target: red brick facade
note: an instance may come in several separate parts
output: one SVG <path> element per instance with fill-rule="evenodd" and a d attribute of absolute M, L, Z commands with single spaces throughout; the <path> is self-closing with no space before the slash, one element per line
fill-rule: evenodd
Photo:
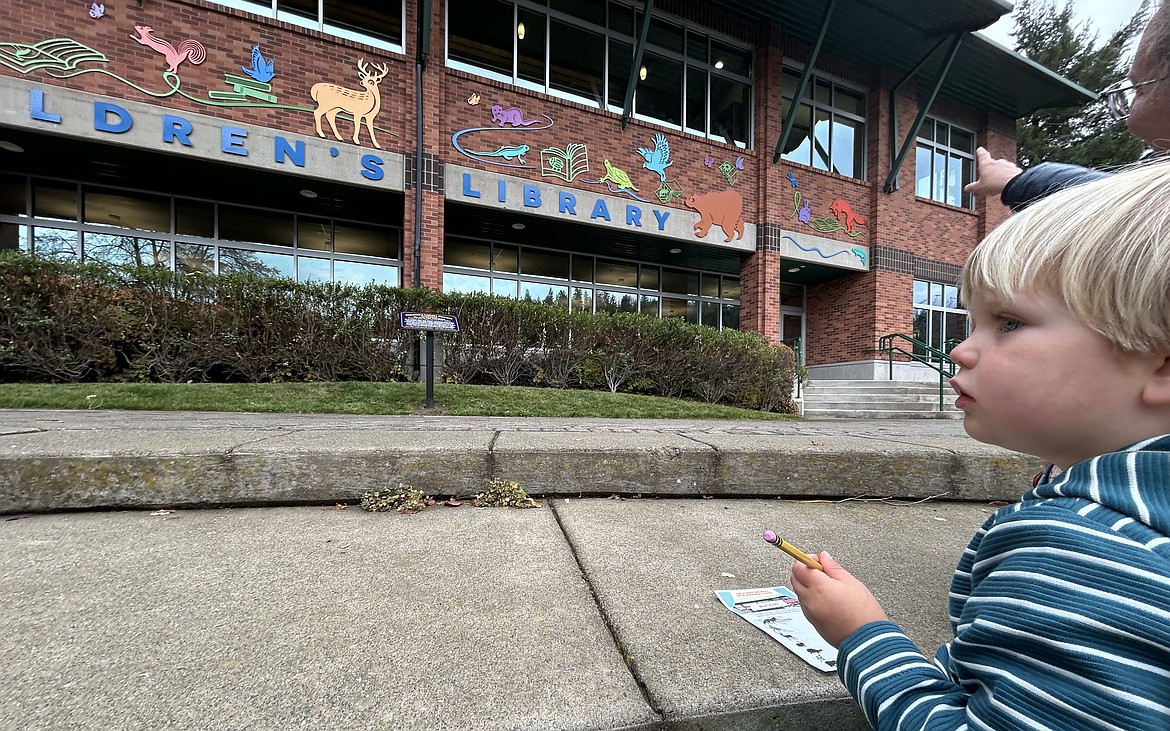
<path fill-rule="evenodd" d="M 147 25 L 176 45 L 183 39 L 198 39 L 213 62 L 181 66 L 182 88 L 199 96 L 224 87 L 224 70 L 257 43 L 279 60 L 282 101 L 310 107 L 309 88 L 323 80 L 359 90 L 357 62 L 385 64 L 388 71 L 380 86 L 382 108 L 377 120 L 381 153 L 396 153 L 404 158 L 402 241 L 403 285 L 413 284 L 417 229 L 418 282 L 427 287 L 442 287 L 445 226 L 444 169 L 450 164 L 499 172 L 452 149 L 453 132 L 484 125 L 484 108 L 467 103 L 473 97 L 555 117 L 556 129 L 531 135 L 532 152 L 572 140 L 588 144 L 590 160 L 630 160 L 630 147 L 661 133 L 670 139 L 674 176 L 691 181 L 694 192 L 710 192 L 722 187 L 703 160 L 745 158 L 737 189 L 743 197 L 743 220 L 757 227 L 755 253 L 744 253 L 740 273 L 740 327 L 779 341 L 780 287 L 785 271 L 775 233 L 798 230 L 845 244 L 853 242 L 868 248 L 868 271 L 841 271 L 839 276 L 807 286 L 806 311 L 806 362 L 812 366 L 874 359 L 873 350 L 881 334 L 912 331 L 912 282 L 932 272 L 950 282 L 975 242 L 1008 214 L 998 202 L 980 202 L 973 212 L 915 196 L 913 148 L 901 169 L 897 191 L 882 192 L 895 149 L 902 145 L 918 111 L 918 99 L 930 91 L 910 82 L 897 99 L 897 132 L 890 126 L 892 71 L 857 66 L 846 59 L 820 57 L 816 70 L 867 93 L 866 180 L 853 179 L 785 161 L 772 164 L 773 149 L 782 131 L 782 68 L 786 62 L 802 63 L 809 50 L 803 42 L 787 39 L 780 25 L 759 26 L 694 0 L 659 3 L 656 8 L 755 48 L 754 149 L 747 150 L 633 119 L 623 129 L 620 115 L 451 69 L 444 64 L 445 3 L 433 2 L 429 61 L 422 73 L 422 179 L 416 177 L 417 120 L 416 3 L 407 2 L 405 54 L 391 53 L 201 0 L 156 0 L 107 4 L 105 18 L 88 18 L 83 6 L 43 0 L 15 0 L 6 5 L 7 24 L 0 41 L 29 44 L 65 36 L 104 53 L 117 74 L 84 73 L 62 78 L 0 66 L 0 75 L 30 81 L 40 88 L 64 87 L 108 98 L 161 105 L 171 112 L 213 116 L 227 123 L 244 123 L 316 141 L 313 116 L 300 110 L 234 106 L 211 108 L 175 92 L 158 101 L 138 90 L 158 90 L 165 62 L 157 51 L 133 40 L 134 26 Z M 997 156 L 1014 155 L 1014 120 L 983 110 L 958 106 L 940 96 L 930 114 L 974 132 L 979 142 Z M 865 235 L 853 240 L 842 231 L 817 235 L 795 220 L 792 175 L 798 180 L 803 198 L 822 202 L 844 198 L 868 224 Z M 676 216 L 695 216 L 678 200 L 667 205 Z M 363 129 L 360 140 L 366 152 L 379 153 Z M 352 121 L 338 120 L 343 138 L 353 132 Z M 415 186 L 422 184 L 421 211 L 417 208 Z M 713 228 L 710 241 L 721 240 Z"/>

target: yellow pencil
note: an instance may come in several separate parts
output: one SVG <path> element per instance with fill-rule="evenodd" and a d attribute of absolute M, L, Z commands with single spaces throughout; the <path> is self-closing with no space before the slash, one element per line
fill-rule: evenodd
<path fill-rule="evenodd" d="M 823 566 L 816 560 L 802 551 L 778 536 L 772 530 L 766 530 L 763 535 L 764 540 L 774 545 L 800 562 L 805 565 L 818 570 L 824 570 Z"/>

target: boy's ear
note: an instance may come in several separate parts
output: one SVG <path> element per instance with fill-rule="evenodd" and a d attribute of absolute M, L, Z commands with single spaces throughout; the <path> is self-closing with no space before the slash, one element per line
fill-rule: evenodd
<path fill-rule="evenodd" d="M 1148 406 L 1163 407 L 1170 407 L 1170 354 L 1162 354 L 1160 363 L 1155 363 L 1155 369 L 1148 379 L 1142 393 L 1143 400 Z"/>

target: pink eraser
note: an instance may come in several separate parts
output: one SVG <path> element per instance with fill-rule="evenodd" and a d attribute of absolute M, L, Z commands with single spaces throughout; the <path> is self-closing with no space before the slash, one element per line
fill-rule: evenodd
<path fill-rule="evenodd" d="M 776 543 L 776 534 L 771 530 L 766 530 L 763 534 L 764 540 L 771 543 Z"/>

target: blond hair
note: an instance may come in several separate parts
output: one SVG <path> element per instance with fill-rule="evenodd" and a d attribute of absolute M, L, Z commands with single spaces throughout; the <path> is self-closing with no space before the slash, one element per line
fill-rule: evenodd
<path fill-rule="evenodd" d="M 1040 200 L 994 229 L 975 249 L 962 269 L 961 288 L 965 299 L 975 292 L 992 302 L 1005 303 L 1020 293 L 1046 292 L 1059 298 L 1079 320 L 1114 343 L 1120 350 L 1151 354 L 1170 351 L 1170 160 L 1161 159 L 1099 180 L 1065 189 Z"/>

